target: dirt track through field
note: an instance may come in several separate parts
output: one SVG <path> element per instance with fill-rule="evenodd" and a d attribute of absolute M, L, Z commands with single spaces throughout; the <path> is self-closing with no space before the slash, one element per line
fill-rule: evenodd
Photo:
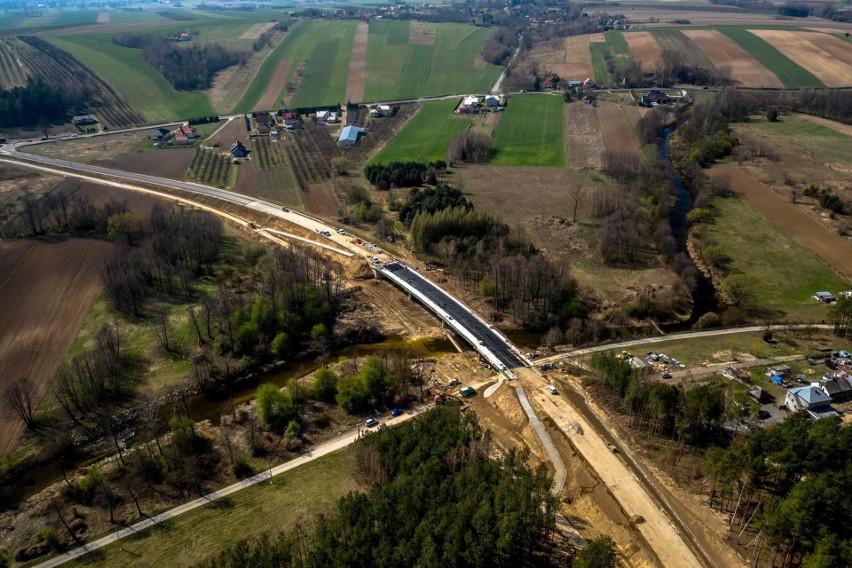
<path fill-rule="evenodd" d="M 362 102 L 364 97 L 364 93 L 366 78 L 366 70 L 367 48 L 369 25 L 362 21 L 358 25 L 353 44 L 347 85 L 346 96 L 347 101 L 353 102 Z"/>
<path fill-rule="evenodd" d="M 634 58 L 640 65 L 643 72 L 652 72 L 655 70 L 657 61 L 662 57 L 662 48 L 652 33 L 643 31 L 643 32 L 624 33 L 623 35 L 632 53 Z"/>
<path fill-rule="evenodd" d="M 811 115 L 801 114 L 797 114 L 796 116 L 808 121 L 833 130 L 848 136 L 852 136 L 852 125 L 842 123 L 828 119 Z"/>
<path fill-rule="evenodd" d="M 780 30 L 748 30 L 752 33 L 765 40 L 782 53 L 799 65 L 809 71 L 823 82 L 828 87 L 852 86 L 852 49 L 849 44 L 838 38 L 825 34 L 814 32 L 800 32 Z"/>
<path fill-rule="evenodd" d="M 270 82 L 265 89 L 263 94 L 255 107 L 255 110 L 273 110 L 278 108 L 280 101 L 279 97 L 284 89 L 288 78 L 293 61 L 289 59 L 282 59 L 277 65 Z"/>
<path fill-rule="evenodd" d="M 547 64 L 547 68 L 555 73 L 565 80 L 583 80 L 587 78 L 593 77 L 593 68 L 591 60 L 591 55 L 589 47 L 589 35 L 579 35 L 577 36 L 570 36 L 565 39 L 564 48 L 564 56 L 563 60 Z"/>
<path fill-rule="evenodd" d="M 715 174 L 729 174 L 733 190 L 744 197 L 747 202 L 801 246 L 815 254 L 845 279 L 852 283 L 852 265 L 849 260 L 852 256 L 852 246 L 836 234 L 828 230 L 815 220 L 741 169 L 734 166 L 714 166 L 711 171 Z"/>
<path fill-rule="evenodd" d="M 606 102 L 601 102 L 597 108 L 597 112 L 604 143 L 606 150 L 610 152 L 629 151 L 639 152 L 639 144 L 634 134 L 632 126 L 623 109 L 618 105 Z"/>
<path fill-rule="evenodd" d="M 0 244 L 0 312 L 3 324 L 0 328 L 0 389 L 4 390 L 13 381 L 26 376 L 35 387 L 35 404 L 46 393 L 55 373 L 101 289 L 99 266 L 114 246 L 110 243 L 92 239 L 69 239 L 56 242 L 26 240 Z M 0 414 L 0 457 L 15 448 L 25 428 L 23 422 L 14 414 L 4 409 Z"/>
<path fill-rule="evenodd" d="M 262 34 L 267 31 L 273 28 L 276 24 L 276 22 L 266 22 L 264 23 L 259 23 L 252 26 L 241 35 L 238 39 L 250 39 L 252 40 L 259 39 Z"/>
<path fill-rule="evenodd" d="M 743 86 L 750 87 L 784 88 L 783 84 L 777 76 L 766 68 L 757 60 L 730 38 L 715 30 L 684 30 L 683 33 L 698 46 L 712 64 L 718 69 L 729 67 L 731 74 L 731 78 Z"/>

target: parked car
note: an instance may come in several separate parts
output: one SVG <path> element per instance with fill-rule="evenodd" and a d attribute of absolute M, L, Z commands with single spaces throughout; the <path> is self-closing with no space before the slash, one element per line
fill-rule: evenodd
<path fill-rule="evenodd" d="M 669 372 L 665 372 L 660 376 L 664 379 L 670 379 L 672 378 L 672 374 Z"/>
<path fill-rule="evenodd" d="M 400 416 L 400 415 L 404 414 L 404 409 L 397 407 L 392 409 L 391 414 L 394 417 Z"/>
<path fill-rule="evenodd" d="M 546 388 L 550 394 L 556 395 L 558 392 L 555 386 L 551 385 L 547 385 Z"/>
<path fill-rule="evenodd" d="M 282 207 L 282 211 L 286 213 L 290 212 L 289 208 L 285 206 L 286 207 Z"/>
<path fill-rule="evenodd" d="M 462 387 L 459 392 L 460 396 L 465 397 L 465 398 L 474 396 L 478 393 L 477 392 L 473 387 L 468 386 L 466 387 Z"/>
<path fill-rule="evenodd" d="M 758 414 L 758 418 L 761 420 L 765 420 L 770 418 L 772 416 L 771 415 L 768 411 L 764 410 L 759 410 Z"/>
<path fill-rule="evenodd" d="M 376 427 L 379 423 L 378 419 L 373 418 L 369 418 L 365 421 L 365 425 L 369 428 Z"/>

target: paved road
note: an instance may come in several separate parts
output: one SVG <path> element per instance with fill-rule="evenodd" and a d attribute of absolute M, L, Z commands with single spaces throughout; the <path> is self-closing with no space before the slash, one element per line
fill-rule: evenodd
<path fill-rule="evenodd" d="M 106 536 L 66 552 L 40 564 L 35 568 L 51 568 L 80 557 L 88 553 L 143 531 L 158 524 L 216 501 L 324 456 L 339 450 L 355 442 L 364 430 L 359 426 L 317 446 L 299 457 L 219 490 L 114 532 Z M 425 411 L 427 407 L 415 408 L 400 416 L 383 421 L 384 425 L 392 426 L 412 418 Z"/>

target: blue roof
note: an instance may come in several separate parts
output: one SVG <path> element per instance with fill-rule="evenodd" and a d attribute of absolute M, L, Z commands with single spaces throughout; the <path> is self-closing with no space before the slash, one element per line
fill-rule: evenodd
<path fill-rule="evenodd" d="M 791 389 L 789 392 L 810 404 L 829 402 L 831 399 L 821 389 L 811 386 L 807 386 Z"/>
<path fill-rule="evenodd" d="M 339 138 L 339 141 L 348 141 L 357 142 L 361 134 L 362 134 L 366 131 L 364 129 L 356 126 L 345 126 L 342 131 Z"/>

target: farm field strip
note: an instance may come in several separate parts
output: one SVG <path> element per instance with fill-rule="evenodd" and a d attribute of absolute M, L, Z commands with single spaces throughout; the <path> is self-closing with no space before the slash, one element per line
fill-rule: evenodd
<path fill-rule="evenodd" d="M 748 30 L 753 34 L 768 42 L 779 51 L 799 65 L 806 68 L 828 87 L 840 87 L 852 85 L 852 56 L 848 55 L 851 50 L 841 39 L 832 36 L 815 32 L 801 32 L 774 30 Z"/>
<path fill-rule="evenodd" d="M 397 135 L 392 138 L 376 155 L 370 162 L 375 163 L 387 163 L 395 161 L 433 161 L 446 159 L 450 142 L 455 134 L 468 129 L 472 122 L 468 117 L 456 117 L 451 113 L 459 101 L 449 100 L 425 103 L 421 107 Z"/>
<path fill-rule="evenodd" d="M 686 64 L 690 66 L 706 68 L 710 70 L 714 66 L 697 45 L 688 38 L 682 31 L 676 30 L 666 30 L 662 31 L 654 31 L 654 35 L 661 46 L 663 50 L 669 49 L 682 55 Z"/>
<path fill-rule="evenodd" d="M 597 108 L 597 114 L 606 151 L 611 152 L 639 152 L 639 145 L 634 133 L 631 123 L 622 107 L 613 103 L 601 102 Z"/>
<path fill-rule="evenodd" d="M 568 158 L 571 166 L 581 168 L 601 168 L 601 155 L 604 149 L 604 145 L 596 111 L 592 106 L 580 103 L 569 104 L 566 120 L 566 140 L 568 151 Z"/>
<path fill-rule="evenodd" d="M 639 32 L 623 33 L 624 37 L 633 55 L 633 57 L 640 65 L 643 72 L 653 72 L 656 66 L 656 62 L 662 57 L 662 50 L 653 33 L 646 31 Z"/>
<path fill-rule="evenodd" d="M 845 135 L 852 137 L 852 125 L 846 124 L 816 116 L 803 114 L 798 114 L 796 117 L 830 129 Z"/>
<path fill-rule="evenodd" d="M 86 65 L 113 87 L 131 106 L 137 112 L 141 114 L 150 122 L 164 121 L 196 116 L 204 116 L 213 114 L 212 106 L 204 93 L 190 93 L 175 90 L 160 73 L 144 61 L 140 50 L 123 47 L 109 42 L 100 42 L 95 36 L 48 36 L 48 41 L 58 47 L 70 53 Z"/>
<path fill-rule="evenodd" d="M 487 91 L 499 75 L 501 67 L 486 63 L 479 54 L 490 35 L 488 30 L 463 24 L 445 23 L 441 24 L 419 23 L 413 29 L 410 21 L 377 21 L 370 21 L 367 49 L 367 75 L 364 98 L 368 101 L 388 101 L 437 95 L 470 93 Z"/>
<path fill-rule="evenodd" d="M 622 33 L 615 31 L 609 31 L 604 33 L 605 42 L 591 42 L 589 46 L 594 73 L 594 80 L 599 84 L 608 84 L 611 80 L 611 76 L 607 68 L 606 54 L 610 56 L 613 67 L 617 69 L 626 66 L 632 59 L 632 55 L 629 47 Z"/>
<path fill-rule="evenodd" d="M 295 29 L 291 29 L 282 41 L 273 49 L 260 66 L 243 96 L 234 108 L 234 112 L 248 112 L 252 110 L 272 110 L 278 105 L 279 97 L 283 92 L 291 72 L 293 60 L 285 57 L 288 46 L 288 38 L 298 30 L 299 24 Z M 283 62 L 289 60 L 289 64 Z"/>
<path fill-rule="evenodd" d="M 19 40 L 0 38 L 0 82 L 5 90 L 18 86 L 26 86 L 28 74 L 27 71 L 19 57 L 16 45 L 20 43 Z"/>
<path fill-rule="evenodd" d="M 758 87 L 783 88 L 784 86 L 781 80 L 730 38 L 715 30 L 683 30 L 683 34 L 697 45 L 717 69 L 728 67 L 731 73 L 731 78 L 746 87 Z"/>
<path fill-rule="evenodd" d="M 733 40 L 767 69 L 778 77 L 785 87 L 789 88 L 806 87 L 820 87 L 825 86 L 818 78 L 805 67 L 799 65 L 777 49 L 769 42 L 755 34 L 750 32 L 743 28 L 731 26 L 719 27 L 720 32 Z"/>
<path fill-rule="evenodd" d="M 583 80 L 594 76 L 594 71 L 590 48 L 589 35 L 578 35 L 576 36 L 570 36 L 564 40 L 564 50 L 561 56 L 556 60 L 546 64 L 547 69 L 555 73 L 565 80 Z"/>
<path fill-rule="evenodd" d="M 307 26 L 310 21 L 300 25 L 297 30 L 302 29 L 310 32 L 301 36 L 303 41 L 311 50 L 307 56 L 297 58 L 293 57 L 294 61 L 310 61 L 304 69 L 304 73 L 291 105 L 295 107 L 303 107 L 339 104 L 345 104 L 350 59 L 357 26 L 356 22 L 337 22 Z"/>
<path fill-rule="evenodd" d="M 545 95 L 512 96 L 502 118 L 493 141 L 492 154 L 489 163 L 495 165 L 520 166 L 563 166 L 565 162 L 564 133 L 564 103 L 561 97 Z"/>
<path fill-rule="evenodd" d="M 346 102 L 361 102 L 364 98 L 365 85 L 367 70 L 366 66 L 369 25 L 364 22 L 360 22 L 355 35 L 350 63 L 346 95 Z"/>

